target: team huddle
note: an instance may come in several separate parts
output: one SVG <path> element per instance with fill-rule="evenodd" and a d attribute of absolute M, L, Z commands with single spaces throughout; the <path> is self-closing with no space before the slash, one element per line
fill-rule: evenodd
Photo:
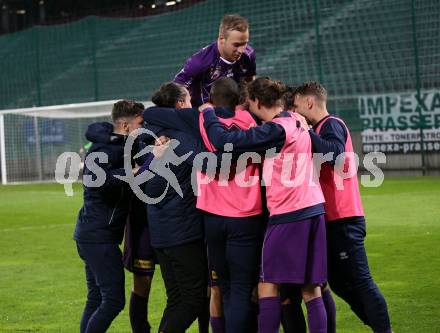
<path fill-rule="evenodd" d="M 133 286 L 129 306 L 130 323 L 133 333 L 150 332 L 148 317 L 148 300 L 156 263 L 160 265 L 167 301 L 157 332 L 184 333 L 197 319 L 200 332 L 229 333 L 276 333 L 281 325 L 286 332 L 336 333 L 336 310 L 332 292 L 344 300 L 358 317 L 375 332 L 392 333 L 386 302 L 370 273 L 364 243 L 365 221 L 356 174 L 343 178 L 338 171 L 353 168 L 353 146 L 349 130 L 342 119 L 329 114 L 326 107 L 327 92 L 319 82 L 309 82 L 293 87 L 267 77 L 256 77 L 255 52 L 249 45 L 249 27 L 246 19 L 238 15 L 225 15 L 221 21 L 218 39 L 189 58 L 172 82 L 164 83 L 151 98 L 155 106 L 145 109 L 141 103 L 123 100 L 114 104 L 111 123 L 94 123 L 87 128 L 86 137 L 92 144 L 87 153 L 105 152 L 109 159 L 95 161 L 106 174 L 105 183 L 98 187 L 84 186 L 84 204 L 79 213 L 74 236 L 79 254 L 85 265 L 88 294 L 80 325 L 80 333 L 105 332 L 125 305 L 125 268 L 133 273 Z M 128 136 L 141 128 L 149 130 L 136 138 L 131 155 L 132 172 L 139 177 L 149 174 L 140 185 L 143 194 L 159 200 L 145 203 L 120 176 L 125 176 L 124 149 Z M 165 160 L 172 182 L 160 169 Z M 83 173 L 89 177 L 97 177 L 86 164 Z M 323 156 L 317 172 L 314 156 Z M 307 311 L 306 319 L 301 306 L 303 300 Z M 151 146 L 147 154 L 138 154 Z M 124 238 L 123 254 L 119 247 Z"/>

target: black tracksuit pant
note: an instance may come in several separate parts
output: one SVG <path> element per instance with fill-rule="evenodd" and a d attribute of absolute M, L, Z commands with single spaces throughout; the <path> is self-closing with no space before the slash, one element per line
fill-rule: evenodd
<path fill-rule="evenodd" d="M 181 245 L 159 249 L 155 249 L 156 253 L 161 269 L 162 275 L 165 285 L 167 297 L 167 302 L 159 328 L 159 332 L 170 333 L 182 333 L 186 331 L 199 315 L 203 312 L 206 305 L 207 283 L 207 269 L 206 248 L 203 240 L 199 240 L 193 242 Z"/>

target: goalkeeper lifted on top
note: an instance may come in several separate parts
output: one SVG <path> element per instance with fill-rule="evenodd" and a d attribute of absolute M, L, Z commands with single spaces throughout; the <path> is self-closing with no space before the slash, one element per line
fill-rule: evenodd
<path fill-rule="evenodd" d="M 188 58 L 182 69 L 174 78 L 174 82 L 184 85 L 190 92 L 192 99 L 192 104 L 195 108 L 209 101 L 209 92 L 214 81 L 221 77 L 232 77 L 238 84 L 243 79 L 248 81 L 253 79 L 256 74 L 255 51 L 248 45 L 249 37 L 249 26 L 247 20 L 239 15 L 234 14 L 232 15 L 225 15 L 221 20 L 218 39 Z"/>

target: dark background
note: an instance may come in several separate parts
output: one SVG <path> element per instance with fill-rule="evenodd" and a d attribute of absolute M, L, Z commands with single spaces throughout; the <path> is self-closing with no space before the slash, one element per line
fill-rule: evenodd
<path fill-rule="evenodd" d="M 119 0 L 0 0 L 0 34 L 9 33 L 25 29 L 34 25 L 46 25 L 67 23 L 81 18 L 85 16 L 92 15 L 112 17 L 135 17 L 159 14 L 164 12 L 178 10 L 184 8 L 202 0 L 129 0 L 123 1 Z M 175 3 L 167 5 L 167 2 Z"/>

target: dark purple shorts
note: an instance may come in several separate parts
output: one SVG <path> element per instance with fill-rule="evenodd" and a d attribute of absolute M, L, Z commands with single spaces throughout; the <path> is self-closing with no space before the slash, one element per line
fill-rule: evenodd
<path fill-rule="evenodd" d="M 321 284 L 327 282 L 327 262 L 326 233 L 324 215 L 320 215 L 306 220 L 289 223 L 279 224 L 269 224 L 267 228 L 263 244 L 260 277 L 260 281 L 279 284 L 284 283 L 301 284 Z"/>
<path fill-rule="evenodd" d="M 133 197 L 130 204 L 130 208 L 125 229 L 123 259 L 124 267 L 129 271 L 137 275 L 150 276 L 154 274 L 156 260 L 153 249 L 151 245 L 148 225 L 146 208 L 144 203 L 135 197 Z"/>

